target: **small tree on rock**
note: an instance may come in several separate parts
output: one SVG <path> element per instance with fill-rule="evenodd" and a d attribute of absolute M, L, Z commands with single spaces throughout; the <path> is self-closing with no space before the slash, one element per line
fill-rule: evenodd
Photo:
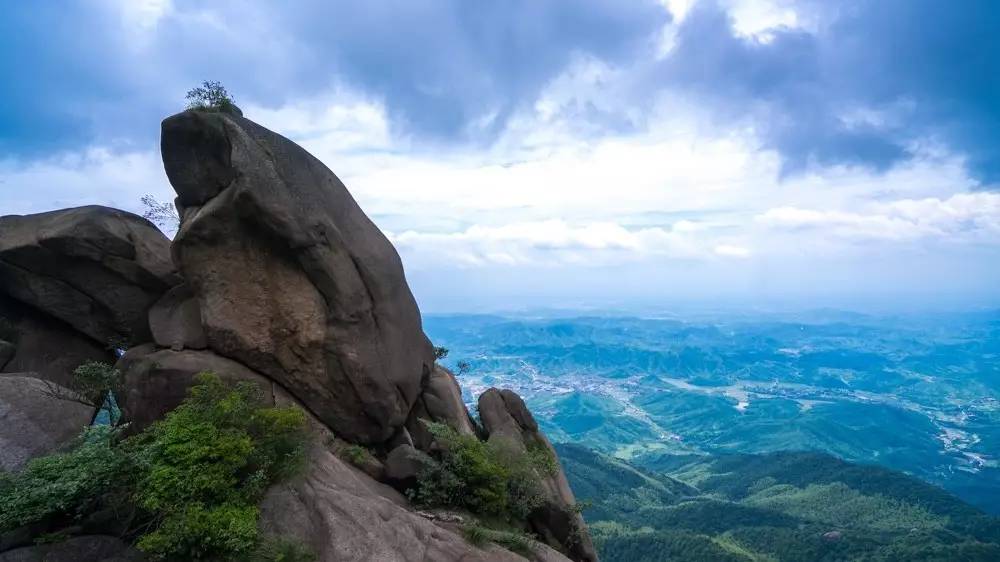
<path fill-rule="evenodd" d="M 205 110 L 210 111 L 223 111 L 232 110 L 236 107 L 233 99 L 224 86 L 219 81 L 204 81 L 201 86 L 191 89 L 186 95 L 189 109 Z"/>

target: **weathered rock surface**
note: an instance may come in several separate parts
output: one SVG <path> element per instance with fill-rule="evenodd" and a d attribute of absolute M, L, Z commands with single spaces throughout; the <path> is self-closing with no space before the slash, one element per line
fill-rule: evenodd
<path fill-rule="evenodd" d="M 104 346 L 76 331 L 61 321 L 46 316 L 0 294 L 0 317 L 6 325 L 6 329 L 12 332 L 9 336 L 12 340 L 0 344 L 0 372 L 16 373 L 32 372 L 36 377 L 64 385 L 71 379 L 73 371 L 82 364 L 89 361 L 113 362 L 113 353 Z"/>
<path fill-rule="evenodd" d="M 213 373 L 228 383 L 252 382 L 260 386 L 263 403 L 271 405 L 277 404 L 284 391 L 273 382 L 238 363 L 208 351 L 190 350 L 177 351 L 159 348 L 151 343 L 130 349 L 119 361 L 116 366 L 124 377 L 123 389 L 119 401 L 124 420 L 130 423 L 129 432 L 139 432 L 178 406 L 184 399 L 197 374 L 208 371 Z"/>
<path fill-rule="evenodd" d="M 269 492 L 262 505 L 262 527 L 266 532 L 297 540 L 310 547 L 317 556 L 318 562 L 524 562 L 524 558 L 495 546 L 480 549 L 470 544 L 455 530 L 446 528 L 407 509 L 406 499 L 390 487 L 377 483 L 321 447 L 314 447 L 310 456 L 308 473 L 297 480 L 276 486 Z M 546 546 L 538 544 L 535 559 L 540 562 L 567 562 L 565 558 Z"/>
<path fill-rule="evenodd" d="M 547 502 L 529 516 L 529 522 L 533 530 L 549 544 L 562 546 L 574 561 L 597 561 L 597 554 L 582 516 L 574 509 L 575 499 L 561 466 L 554 474 L 543 481 L 546 490 Z M 536 447 L 545 447 L 554 458 L 559 458 L 548 439 L 540 432 L 536 421 L 520 397 L 512 391 L 492 388 L 482 394 L 478 399 L 479 414 L 490 441 L 502 440 L 524 450 Z"/>
<path fill-rule="evenodd" d="M 123 337 L 142 342 L 149 339 L 147 312 L 151 304 L 179 280 L 170 259 L 169 240 L 149 221 L 127 212 L 100 206 L 88 206 L 23 216 L 11 215 L 0 217 L 0 292 L 70 326 L 100 344 Z"/>
<path fill-rule="evenodd" d="M 476 431 L 467 409 L 462 399 L 461 389 L 452 373 L 440 365 L 435 365 L 410 413 L 406 426 L 415 447 L 424 451 L 430 451 L 433 439 L 423 422 L 428 421 L 448 424 L 462 434 L 475 435 Z"/>
<path fill-rule="evenodd" d="M 140 562 L 144 559 L 141 553 L 125 544 L 121 539 L 111 536 L 94 535 L 73 537 L 55 544 L 28 546 L 7 551 L 0 554 L 0 562 Z"/>
<path fill-rule="evenodd" d="M 55 451 L 79 435 L 85 427 L 89 425 L 95 413 L 95 408 L 60 398 L 73 396 L 70 391 L 49 381 L 45 381 L 28 374 L 0 374 L 0 469 L 11 471 L 19 469 L 30 459 Z"/>
<path fill-rule="evenodd" d="M 425 453 L 410 445 L 403 444 L 393 449 L 386 458 L 384 465 L 384 477 L 386 481 L 398 489 L 404 490 L 415 486 L 421 472 L 432 463 L 432 459 Z"/>
<path fill-rule="evenodd" d="M 181 284 L 169 290 L 159 301 L 153 305 L 149 312 L 149 323 L 154 342 L 160 346 L 176 350 L 187 349 L 205 349 L 208 345 L 201 323 L 200 309 L 196 298 L 186 284 Z"/>
<path fill-rule="evenodd" d="M 240 116 L 187 110 L 162 122 L 161 148 L 166 172 L 177 194 L 183 222 L 173 245 L 175 260 L 197 299 L 208 347 L 279 382 L 338 434 L 357 443 L 384 442 L 403 425 L 433 364 L 432 348 L 422 331 L 419 312 L 407 285 L 397 253 L 379 229 L 366 217 L 339 179 L 318 160 L 292 142 Z"/>
<path fill-rule="evenodd" d="M 4 340 L 0 340 L 0 370 L 1 372 L 6 365 L 14 356 L 16 351 L 16 347 L 14 344 Z"/>

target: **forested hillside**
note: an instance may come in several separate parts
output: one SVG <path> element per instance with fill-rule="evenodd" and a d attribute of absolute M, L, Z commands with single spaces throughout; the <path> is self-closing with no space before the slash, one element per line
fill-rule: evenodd
<path fill-rule="evenodd" d="M 940 560 L 987 561 L 1000 560 L 1000 518 L 987 515 L 942 490 L 907 475 L 880 467 L 852 464 L 821 453 L 792 452 L 757 455 L 667 456 L 647 460 L 645 469 L 576 445 L 559 445 L 559 453 L 569 479 L 581 501 L 587 502 L 586 516 L 604 562 L 685 561 L 828 561 L 851 560 L 886 561 Z"/>

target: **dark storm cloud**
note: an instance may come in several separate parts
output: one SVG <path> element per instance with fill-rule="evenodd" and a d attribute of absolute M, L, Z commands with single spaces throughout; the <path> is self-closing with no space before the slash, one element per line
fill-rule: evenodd
<path fill-rule="evenodd" d="M 934 0 L 875 0 L 833 2 L 803 1 L 797 7 L 818 17 L 819 29 L 812 31 L 774 29 L 769 41 L 737 36 L 726 12 L 710 0 L 699 3 L 679 27 L 676 46 L 667 59 L 654 66 L 652 81 L 661 87 L 688 92 L 709 103 L 717 120 L 751 123 L 764 145 L 781 153 L 784 173 L 798 172 L 811 165 L 849 164 L 884 170 L 909 157 L 909 147 L 916 141 L 936 141 L 966 157 L 970 172 L 987 184 L 1000 181 L 1000 32 L 1000 11 L 993 0 L 946 2 Z"/>
<path fill-rule="evenodd" d="M 503 128 L 512 112 L 534 101 L 542 87 L 564 69 L 574 55 L 589 55 L 614 63 L 625 63 L 647 49 L 654 36 L 670 20 L 667 11 L 653 1 L 590 0 L 572 3 L 559 0 L 431 0 L 344 2 L 175 2 L 175 14 L 160 21 L 152 33 L 123 28 L 117 14 L 76 3 L 14 3 L 0 25 L 1 71 L 18 79 L 7 84 L 0 107 L 0 148 L 9 154 L 50 150 L 95 140 L 147 137 L 156 131 L 155 119 L 178 108 L 184 91 L 204 79 L 221 79 L 240 101 L 274 105 L 323 91 L 335 84 L 347 84 L 385 102 L 394 126 L 409 133 L 438 140 L 488 140 Z M 480 123 L 473 136 L 468 135 L 471 122 Z"/>
<path fill-rule="evenodd" d="M 883 171 L 912 157 L 914 143 L 935 143 L 967 158 L 969 171 L 987 185 L 1000 181 L 1000 17 L 995 0 L 881 0 L 787 0 L 816 25 L 806 30 L 775 29 L 767 42 L 737 35 L 725 10 L 712 0 L 700 0 L 679 26 L 674 50 L 657 61 L 654 46 L 671 17 L 655 0 L 421 0 L 257 2 L 175 0 L 175 11 L 145 31 L 125 22 L 110 2 L 7 2 L 0 18 L 0 156 L 30 157 L 89 144 L 152 143 L 161 117 L 180 108 L 185 90 L 208 78 L 223 81 L 239 102 L 275 107 L 345 85 L 384 103 L 393 128 L 421 142 L 491 142 L 514 113 L 534 104 L 542 90 L 579 54 L 607 61 L 633 88 L 614 90 L 631 94 L 598 107 L 580 100 L 558 110 L 572 118 L 581 134 L 623 133 L 642 123 L 640 107 L 649 107 L 661 92 L 686 95 L 711 114 L 718 129 L 751 126 L 763 146 L 781 154 L 784 174 L 843 163 Z"/>

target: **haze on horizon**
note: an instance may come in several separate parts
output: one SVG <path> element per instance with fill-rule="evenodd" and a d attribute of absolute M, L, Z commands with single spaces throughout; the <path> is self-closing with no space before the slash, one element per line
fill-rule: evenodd
<path fill-rule="evenodd" d="M 294 11 L 272 2 L 214 2 L 209 8 L 190 0 L 105 0 L 98 2 L 6 3 L 0 23 L 0 68 L 8 78 L 0 95 L 0 214 L 27 213 L 96 203 L 141 212 L 140 196 L 172 197 L 158 154 L 159 120 L 183 108 L 184 92 L 206 80 L 221 80 L 248 117 L 299 142 L 333 169 L 401 253 L 414 292 L 425 312 L 543 308 L 622 309 L 686 306 L 844 308 L 860 310 L 987 309 L 1000 306 L 1000 36 L 1000 11 L 988 0 L 952 4 L 931 0 L 737 0 L 589 1 L 519 0 L 503 4 L 448 1 L 301 2 Z"/>

